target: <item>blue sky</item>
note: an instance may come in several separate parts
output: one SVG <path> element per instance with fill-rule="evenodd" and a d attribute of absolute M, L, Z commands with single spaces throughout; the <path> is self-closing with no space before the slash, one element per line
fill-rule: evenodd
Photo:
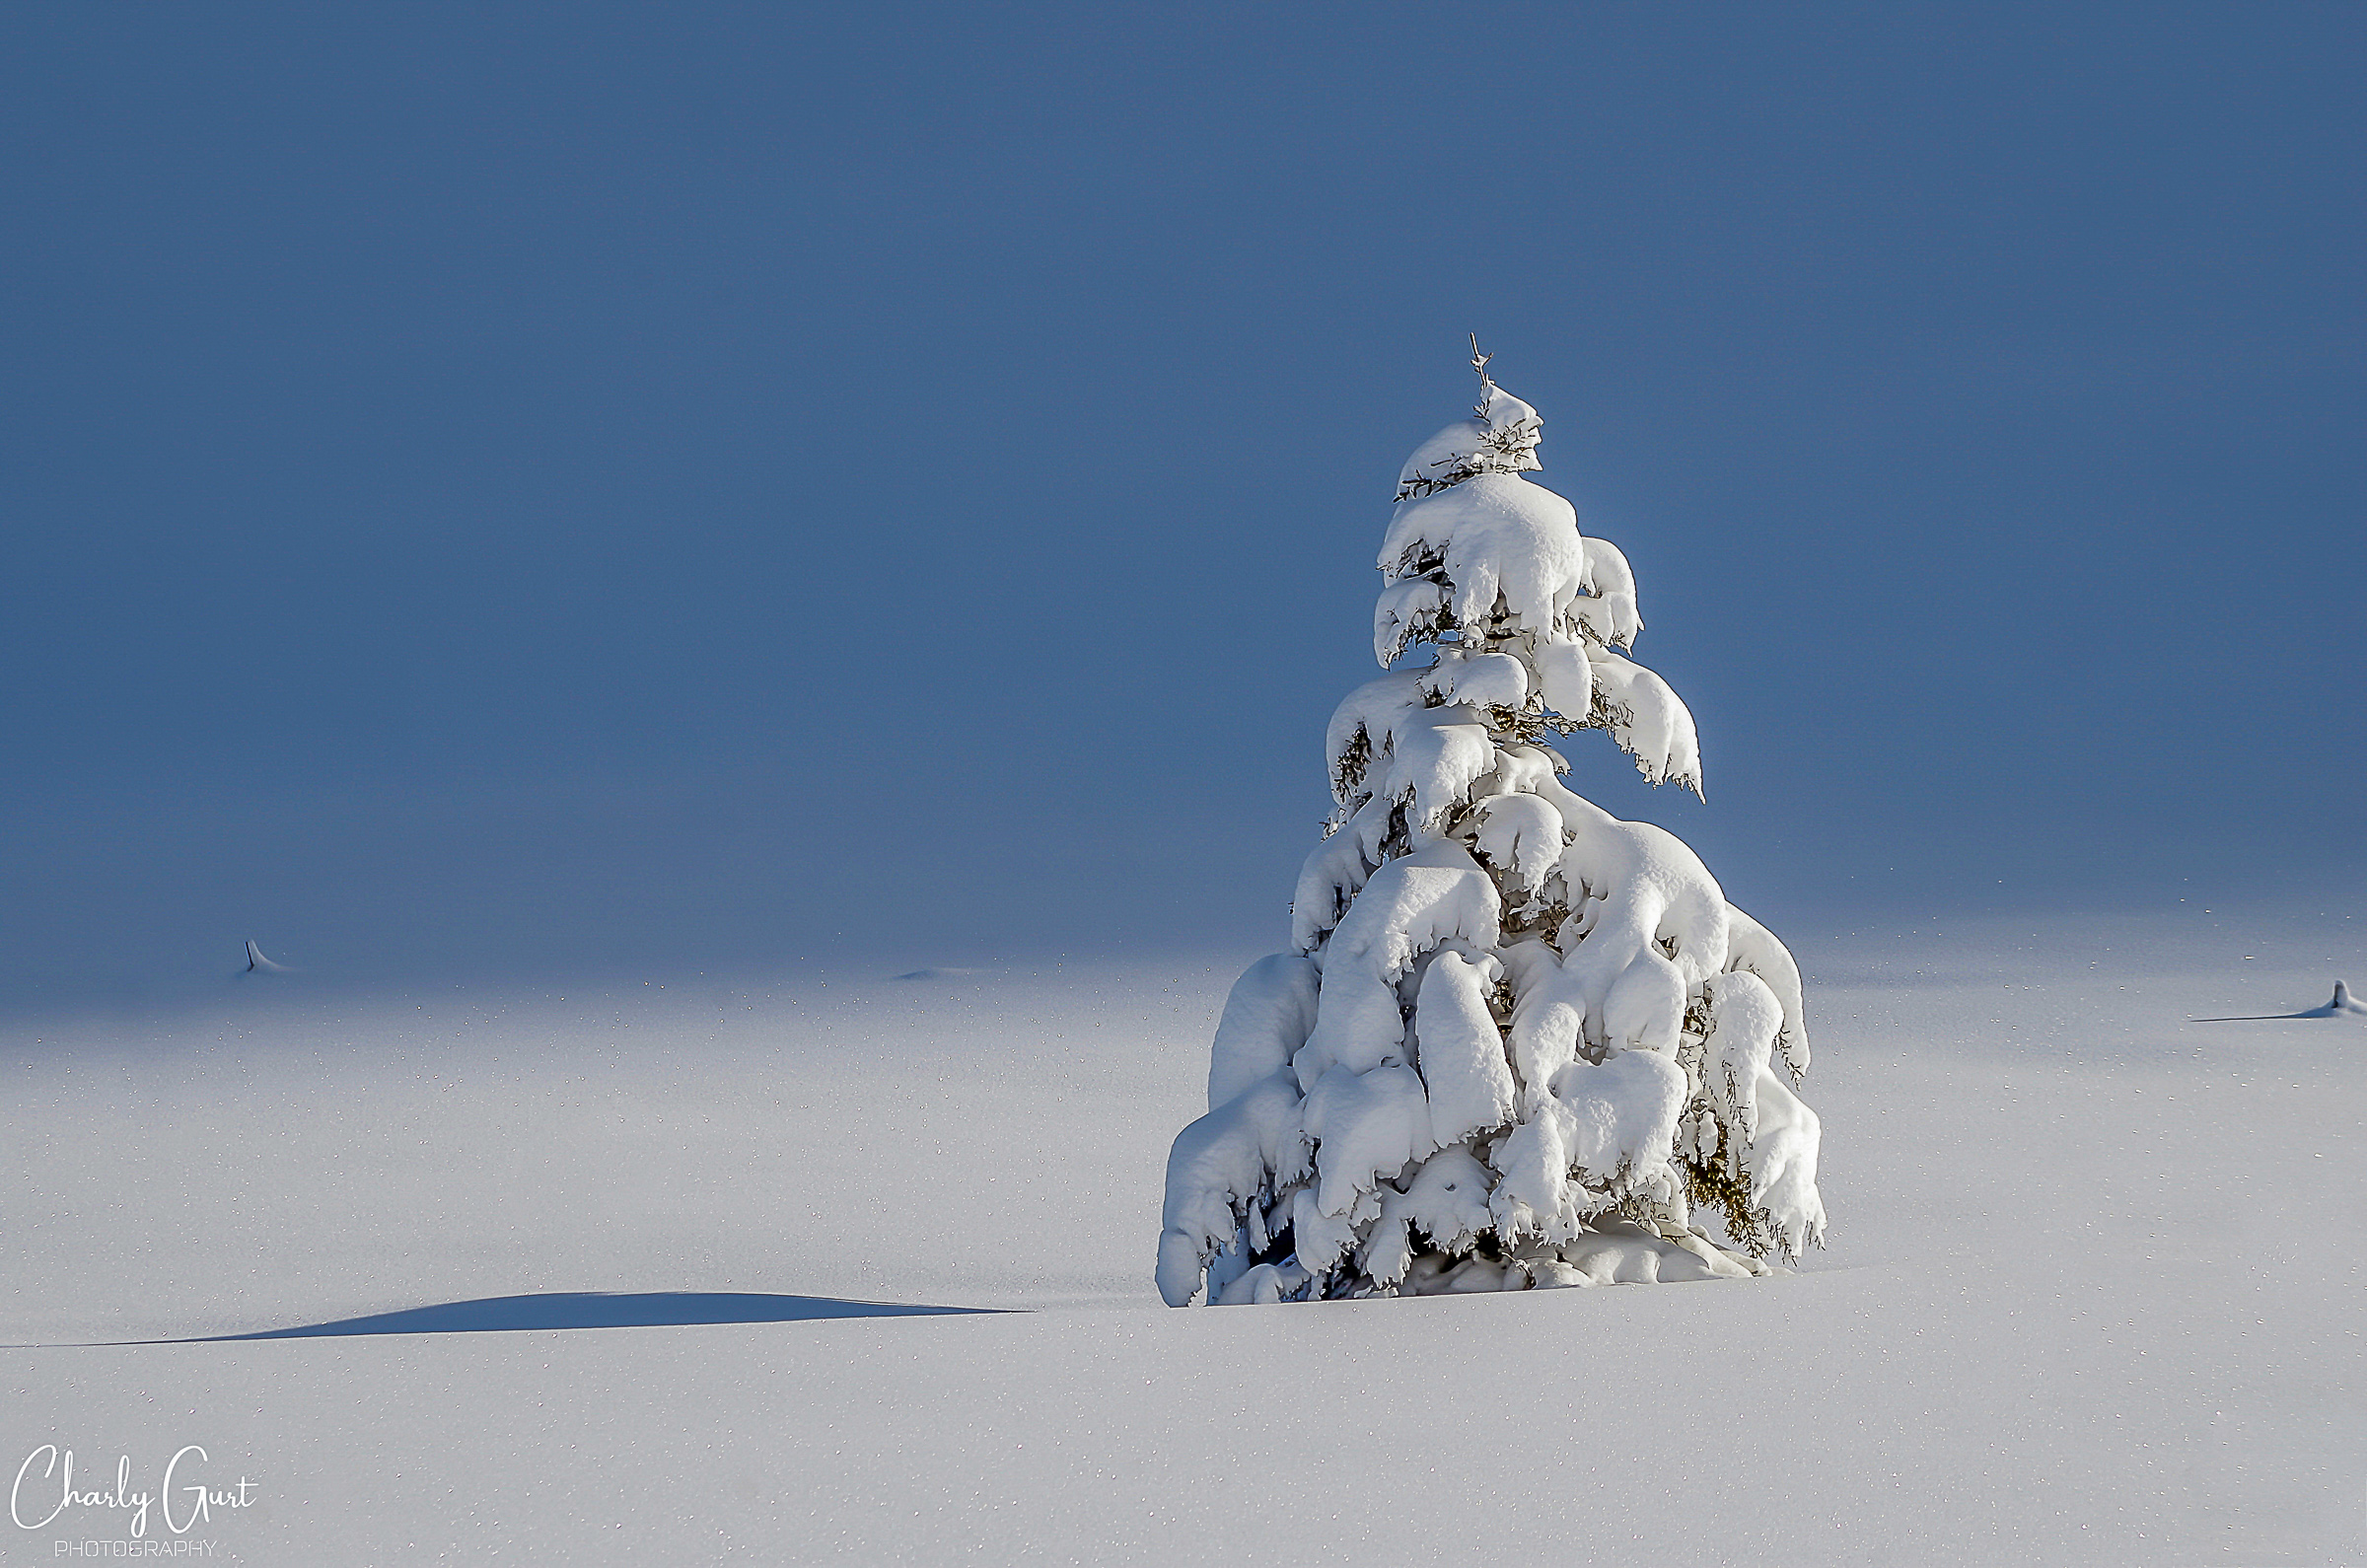
<path fill-rule="evenodd" d="M 1546 421 L 1543 479 L 1635 562 L 1648 625 L 1636 651 L 1688 699 L 1702 726 L 1709 804 L 1642 790 L 1600 736 L 1568 744 L 1580 792 L 1686 835 L 1740 902 L 1778 923 L 2003 907 L 2353 898 L 2362 865 L 2362 111 L 2355 82 L 2367 14 L 2348 6 L 871 8 L 417 6 L 14 9 L 1 18 L 2 515 L 0 978 L 18 994 L 125 994 L 225 966 L 249 935 L 328 972 L 757 965 L 876 949 L 933 962 L 1062 951 L 1279 944 L 1294 871 L 1324 810 L 1322 721 L 1365 672 L 1374 556 L 1401 456 L 1469 402 L 1468 331 Z"/>

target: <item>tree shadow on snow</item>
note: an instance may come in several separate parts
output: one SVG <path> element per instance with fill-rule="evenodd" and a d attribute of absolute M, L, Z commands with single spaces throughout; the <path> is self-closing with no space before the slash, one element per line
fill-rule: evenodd
<path fill-rule="evenodd" d="M 506 1297 L 440 1304 L 333 1321 L 239 1334 L 210 1336 L 185 1342 L 214 1342 L 335 1336 L 728 1324 L 875 1317 L 954 1316 L 992 1313 L 991 1309 L 871 1302 L 790 1295 L 675 1292 L 641 1293 L 569 1292 Z"/>

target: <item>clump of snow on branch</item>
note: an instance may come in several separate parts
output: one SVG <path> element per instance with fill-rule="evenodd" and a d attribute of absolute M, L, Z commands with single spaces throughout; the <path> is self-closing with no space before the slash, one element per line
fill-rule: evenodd
<path fill-rule="evenodd" d="M 1212 1049 L 1207 1113 L 1180 1134 L 1170 1160 L 1158 1280 L 1170 1304 L 1254 1302 L 1747 1276 L 1821 1243 L 1826 1218 L 1816 1184 L 1820 1123 L 1795 1092 L 1810 1062 L 1798 965 L 1772 933 L 1731 904 L 1694 853 L 1659 826 L 1617 820 L 1567 789 L 1548 736 L 1602 728 L 1649 780 L 1702 788 L 1692 716 L 1664 680 L 1626 656 L 1642 628 L 1632 569 L 1617 548 L 1582 534 L 1570 503 L 1530 481 L 1542 425 L 1532 406 L 1495 386 L 1473 344 L 1482 394 L 1473 411 L 1419 447 L 1405 464 L 1381 553 L 1373 652 L 1386 673 L 1341 701 L 1326 735 L 1334 811 L 1298 880 L 1291 952 L 1260 960 L 1234 986 Z M 1428 649 L 1427 663 L 1395 669 L 1411 650 Z M 1723 1239 L 1693 1219 L 1714 1210 Z"/>

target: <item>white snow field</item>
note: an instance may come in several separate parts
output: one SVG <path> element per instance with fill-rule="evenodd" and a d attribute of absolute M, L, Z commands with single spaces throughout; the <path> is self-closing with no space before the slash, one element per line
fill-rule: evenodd
<path fill-rule="evenodd" d="M 2367 973 L 2358 918 L 2245 918 L 2188 909 L 2150 919 L 2018 916 L 1890 931 L 1784 920 L 1808 977 L 1829 1246 L 1776 1278 L 1233 1310 L 1162 1307 L 1153 1280 L 1167 1145 L 1203 1103 L 1209 1033 L 1246 954 L 1025 970 L 801 973 L 761 985 L 684 978 L 535 992 L 336 993 L 316 975 L 228 981 L 217 1005 L 159 1018 L 13 1018 L 0 1028 L 0 1475 L 16 1479 L 0 1563 L 159 1555 L 264 1564 L 957 1562 L 2333 1563 L 2367 1561 L 2367 1019 L 2188 1024 L 2189 1014 L 2291 1012 Z M 423 1309 L 446 1331 L 180 1342 Z M 851 1302 L 1022 1310 L 994 1315 L 852 1316 Z M 170 1497 L 133 1532 L 136 1502 L 188 1446 Z M 188 1523 L 190 1477 L 213 1489 L 205 1520 Z"/>

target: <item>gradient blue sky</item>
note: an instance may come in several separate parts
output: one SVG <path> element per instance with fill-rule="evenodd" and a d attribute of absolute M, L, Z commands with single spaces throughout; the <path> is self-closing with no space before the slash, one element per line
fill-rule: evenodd
<path fill-rule="evenodd" d="M 1907 918 L 1968 907 L 2353 897 L 2364 881 L 2363 771 L 2362 45 L 2359 6 L 643 7 L 13 7 L 0 16 L 2 379 L 0 979 L 17 997 L 118 994 L 226 966 L 247 937 L 328 973 L 754 964 L 873 949 L 937 962 L 1060 951 L 1279 944 L 1295 868 L 1323 814 L 1322 721 L 1367 670 L 1373 561 L 1398 462 L 1470 401 L 1467 331 L 1547 422 L 1542 475 L 1635 562 L 1648 627 L 1636 650 L 1689 700 L 1703 732 L 1710 804 L 1643 790 L 1600 736 L 1570 742 L 1580 791 L 1686 835 L 1740 902 L 1771 919 Z"/>

